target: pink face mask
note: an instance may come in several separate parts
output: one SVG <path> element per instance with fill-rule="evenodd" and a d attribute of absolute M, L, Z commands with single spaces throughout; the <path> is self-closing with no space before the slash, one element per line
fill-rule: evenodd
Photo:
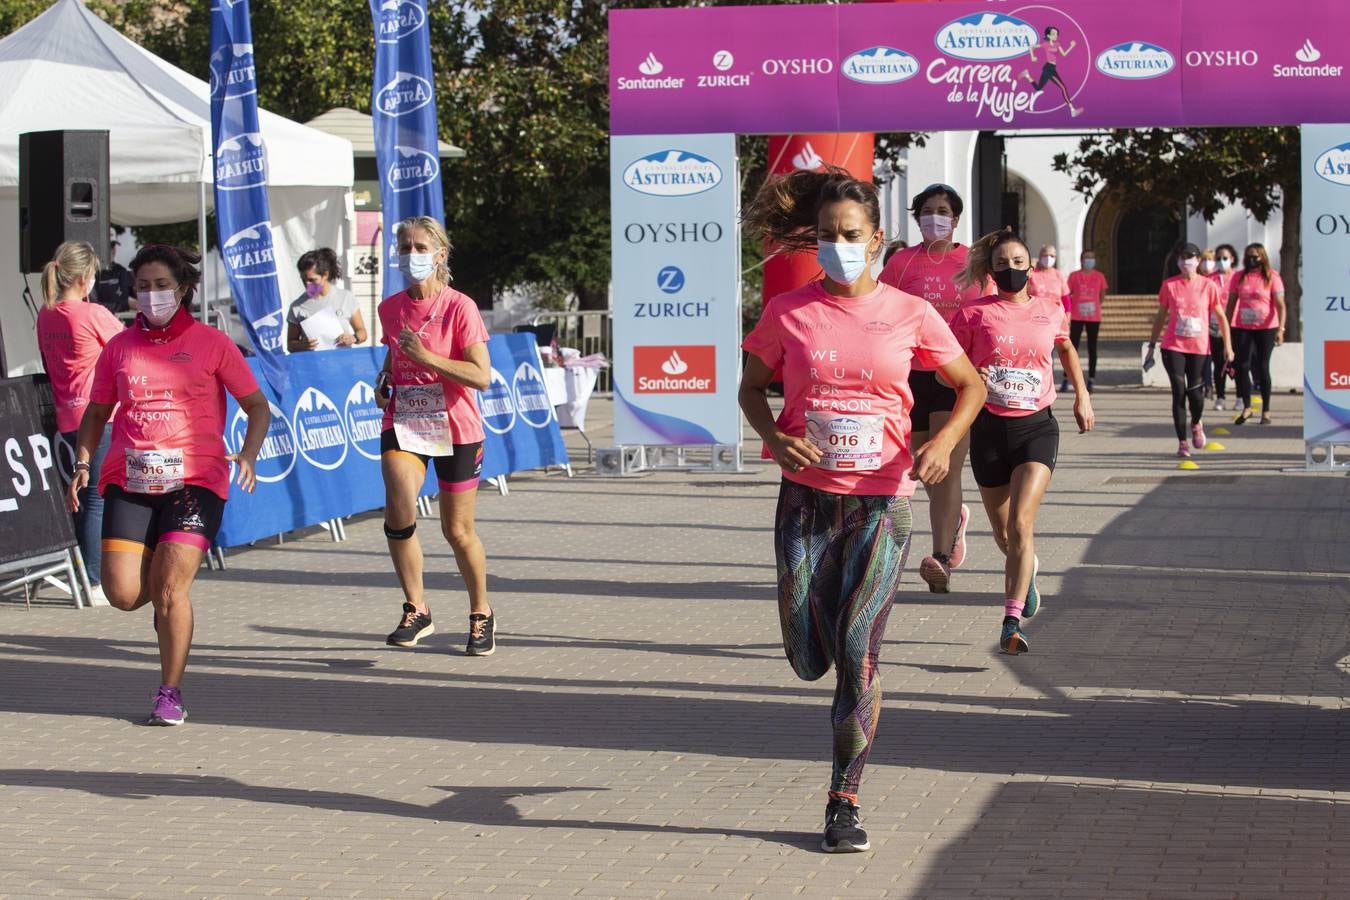
<path fill-rule="evenodd" d="M 1190 257 L 1181 260 L 1179 264 L 1182 271 L 1189 275 L 1194 275 L 1197 271 L 1199 264 L 1198 258 Z"/>
<path fill-rule="evenodd" d="M 323 292 L 324 285 L 321 283 L 306 283 L 305 288 L 306 295 L 311 299 L 320 296 Z"/>

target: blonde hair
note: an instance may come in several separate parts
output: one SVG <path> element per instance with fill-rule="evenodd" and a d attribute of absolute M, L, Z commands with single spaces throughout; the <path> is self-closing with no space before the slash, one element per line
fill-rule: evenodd
<path fill-rule="evenodd" d="M 1216 252 L 1212 249 L 1206 248 L 1200 255 L 1201 262 L 1208 260 L 1212 261 L 1216 260 Z"/>
<path fill-rule="evenodd" d="M 449 284 L 451 280 L 451 273 L 449 267 L 449 256 L 454 251 L 446 229 L 440 221 L 430 216 L 418 216 L 408 218 L 401 221 L 396 228 L 396 239 L 401 242 L 405 233 L 413 229 L 421 230 L 430 236 L 432 243 L 446 250 L 446 261 L 437 263 L 437 275 L 443 283 Z"/>
<path fill-rule="evenodd" d="M 58 246 L 52 259 L 43 267 L 41 283 L 44 307 L 54 308 L 63 294 L 81 280 L 87 278 L 96 279 L 101 266 L 94 249 L 89 243 L 81 241 L 66 241 Z"/>
<path fill-rule="evenodd" d="M 1011 243 L 1020 244 L 1030 255 L 1030 250 L 1023 239 L 1010 228 L 986 234 L 970 246 L 965 267 L 955 278 L 956 283 L 963 288 L 977 286 L 983 289 L 992 272 L 992 258 L 995 250 L 1004 244 Z"/>

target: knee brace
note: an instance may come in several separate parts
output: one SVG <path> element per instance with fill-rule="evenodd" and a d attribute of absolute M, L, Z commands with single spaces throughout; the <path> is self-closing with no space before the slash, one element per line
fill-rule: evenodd
<path fill-rule="evenodd" d="M 407 527 L 395 529 L 389 526 L 387 522 L 384 525 L 384 532 L 387 538 L 394 540 L 407 540 L 411 538 L 416 530 L 417 524 L 415 521 Z"/>

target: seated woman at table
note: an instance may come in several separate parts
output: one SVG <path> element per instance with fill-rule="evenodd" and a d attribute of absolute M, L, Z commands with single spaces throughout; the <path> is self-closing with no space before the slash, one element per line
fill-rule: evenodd
<path fill-rule="evenodd" d="M 287 348 L 292 352 L 355 346 L 367 340 L 367 332 L 354 295 L 334 282 L 341 277 L 341 269 L 335 253 L 331 248 L 322 248 L 302 254 L 297 265 L 306 292 L 291 303 L 287 316 Z M 309 318 L 330 311 L 334 315 L 342 331 L 334 336 L 331 346 L 323 346 L 323 342 L 307 333 L 302 324 Z"/>

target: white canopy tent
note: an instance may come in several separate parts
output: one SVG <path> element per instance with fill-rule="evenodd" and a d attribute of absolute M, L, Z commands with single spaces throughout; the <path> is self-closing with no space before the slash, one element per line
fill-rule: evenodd
<path fill-rule="evenodd" d="M 32 318 L 20 296 L 25 282 L 18 265 L 18 135 L 23 132 L 70 129 L 109 130 L 110 139 L 111 220 L 120 225 L 165 224 L 203 218 L 214 207 L 209 85 L 147 52 L 105 23 L 77 0 L 59 0 L 50 9 L 0 41 L 0 197 L 0 314 L 11 375 L 34 371 L 39 367 Z M 260 110 L 261 128 L 268 158 L 269 198 L 283 302 L 301 293 L 303 287 L 293 264 L 301 253 L 318 246 L 332 247 L 343 259 L 351 243 L 353 154 L 350 142 Z"/>

